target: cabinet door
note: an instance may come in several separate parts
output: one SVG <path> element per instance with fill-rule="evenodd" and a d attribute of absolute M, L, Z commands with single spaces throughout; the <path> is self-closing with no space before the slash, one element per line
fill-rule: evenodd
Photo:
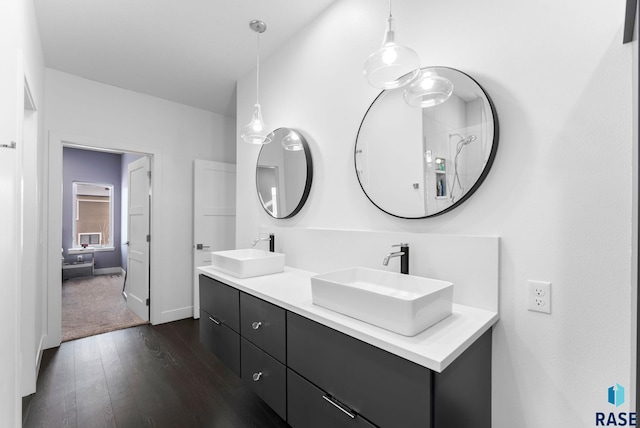
<path fill-rule="evenodd" d="M 227 326 L 236 332 L 240 334 L 239 307 L 239 291 L 227 285 L 201 274 L 200 277 L 200 306 L 214 318 Z"/>
<path fill-rule="evenodd" d="M 295 314 L 287 312 L 287 365 L 301 375 L 356 412 L 382 428 L 411 427 L 431 428 L 431 390 L 432 374 L 430 370 L 397 356 Z"/>
<path fill-rule="evenodd" d="M 217 320 L 201 308 L 200 312 L 199 327 L 200 342 L 214 354 L 229 368 L 240 377 L 240 335 Z"/>
<path fill-rule="evenodd" d="M 284 309 L 245 293 L 241 293 L 240 301 L 241 311 L 241 321 L 240 332 L 242 336 L 284 364 L 286 361 L 286 349 L 285 345 L 286 335 L 285 329 L 286 323 L 286 317 Z"/>
<path fill-rule="evenodd" d="M 288 403 L 288 424 L 294 428 L 351 428 L 356 427 L 369 428 L 375 427 L 358 414 L 334 401 L 327 394 L 288 368 L 287 373 Z"/>
<path fill-rule="evenodd" d="M 241 338 L 241 357 L 242 377 L 243 382 L 273 409 L 281 418 L 286 419 L 286 371 L 285 366 L 249 342 L 245 338 Z"/>

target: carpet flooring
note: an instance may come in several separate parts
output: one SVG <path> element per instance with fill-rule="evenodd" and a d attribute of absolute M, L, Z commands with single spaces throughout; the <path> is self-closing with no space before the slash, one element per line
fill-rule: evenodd
<path fill-rule="evenodd" d="M 123 275 L 102 275 L 91 277 L 69 279 L 62 283 L 62 342 L 140 325 L 147 323 L 128 309 L 122 291 L 124 280 Z"/>

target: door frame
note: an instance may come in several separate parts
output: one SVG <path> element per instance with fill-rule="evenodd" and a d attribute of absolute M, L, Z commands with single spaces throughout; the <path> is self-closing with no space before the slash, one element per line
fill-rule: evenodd
<path fill-rule="evenodd" d="M 152 194 L 150 208 L 150 233 L 152 237 L 150 245 L 150 274 L 149 278 L 150 296 L 150 324 L 156 324 L 161 318 L 161 305 L 153 302 L 160 302 L 161 292 L 161 276 L 159 258 L 161 246 L 160 232 L 161 228 L 161 216 L 153 214 L 160 212 L 162 194 L 161 189 L 162 153 L 151 145 L 143 145 L 137 142 L 115 141 L 49 131 L 45 155 L 48 160 L 46 175 L 48 179 L 47 191 L 48 195 L 47 246 L 46 262 L 47 298 L 47 310 L 45 316 L 47 327 L 44 349 L 54 348 L 60 345 L 62 336 L 61 320 L 62 304 L 61 254 L 62 242 L 62 221 L 63 147 L 73 147 L 83 149 L 121 153 L 126 152 L 149 156 L 152 173 L 151 184 Z"/>

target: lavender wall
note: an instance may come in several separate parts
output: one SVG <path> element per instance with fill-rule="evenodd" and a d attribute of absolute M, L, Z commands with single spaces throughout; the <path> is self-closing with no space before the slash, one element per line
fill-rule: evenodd
<path fill-rule="evenodd" d="M 114 226 L 113 237 L 114 251 L 101 251 L 95 253 L 95 268 L 98 269 L 121 266 L 121 242 L 120 238 L 121 220 L 121 155 L 117 154 L 77 149 L 65 147 L 63 151 L 63 213 L 62 242 L 65 262 L 72 262 L 67 253 L 72 244 L 72 217 L 73 213 L 72 206 L 72 185 L 74 181 L 91 182 L 110 184 L 114 185 Z"/>

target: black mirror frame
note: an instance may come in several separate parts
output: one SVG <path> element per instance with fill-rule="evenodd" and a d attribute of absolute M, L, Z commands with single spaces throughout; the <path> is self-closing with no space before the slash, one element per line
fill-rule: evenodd
<path fill-rule="evenodd" d="M 493 120 L 494 132 L 491 151 L 481 174 L 469 191 L 464 194 L 461 198 L 448 207 L 433 214 L 417 217 L 405 217 L 390 212 L 384 209 L 374 202 L 369 196 L 363 186 L 357 171 L 357 143 L 365 118 L 378 99 L 389 90 L 384 90 L 379 93 L 368 108 L 359 126 L 354 145 L 354 168 L 358 183 L 366 197 L 372 204 L 385 213 L 397 218 L 408 219 L 421 219 L 435 217 L 446 213 L 456 208 L 469 198 L 478 189 L 485 179 L 491 168 L 496 155 L 499 139 L 499 127 L 498 116 L 493 101 L 481 85 L 473 78 L 467 74 L 459 70 L 450 67 L 438 66 L 432 66 L 428 67 L 422 67 L 421 70 L 436 68 L 452 70 L 465 76 L 475 83 L 480 89 L 486 98 L 491 110 Z"/>
<path fill-rule="evenodd" d="M 275 217 L 265 206 L 258 190 L 258 179 L 257 170 L 260 156 L 265 145 L 262 146 L 256 160 L 256 166 L 254 170 L 256 174 L 255 183 L 257 196 L 261 206 L 269 216 L 275 219 L 284 219 L 293 217 L 300 211 L 307 201 L 310 191 L 313 179 L 313 164 L 310 149 L 305 137 L 299 130 L 293 128 L 281 127 L 271 132 L 275 134 L 276 131 L 283 129 L 295 130 L 300 136 L 301 144 L 302 144 L 307 168 L 306 169 L 305 186 L 299 202 L 293 211 L 287 215 L 282 217 Z"/>

